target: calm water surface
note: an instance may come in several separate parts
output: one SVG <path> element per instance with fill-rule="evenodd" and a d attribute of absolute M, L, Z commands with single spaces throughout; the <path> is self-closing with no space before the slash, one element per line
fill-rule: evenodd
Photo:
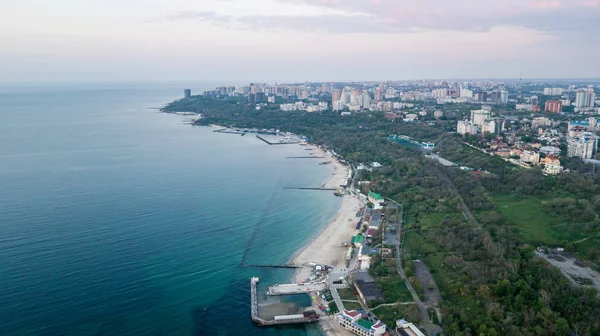
<path fill-rule="evenodd" d="M 262 284 L 286 281 L 290 271 L 248 268 L 241 265 L 282 263 L 312 238 L 337 210 L 340 201 L 328 192 L 282 190 L 287 186 L 318 186 L 332 174 L 330 168 L 312 160 L 292 160 L 285 157 L 306 154 L 301 146 L 268 146 L 254 137 L 217 134 L 207 128 L 184 125 L 182 117 L 158 113 L 148 109 L 180 97 L 184 85 L 83 85 L 0 86 L 0 335 L 303 335 L 317 332 L 301 328 L 259 329 L 250 323 L 248 278 L 253 275 L 261 276 Z"/>

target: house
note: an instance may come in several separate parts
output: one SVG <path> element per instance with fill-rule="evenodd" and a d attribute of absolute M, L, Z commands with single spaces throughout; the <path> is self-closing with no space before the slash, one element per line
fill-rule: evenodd
<path fill-rule="evenodd" d="M 357 291 L 359 296 L 365 303 L 371 301 L 375 300 L 384 299 L 383 295 L 379 289 L 375 281 L 369 273 L 364 270 L 362 270 L 357 273 L 352 275 L 351 276 L 354 286 Z"/>
<path fill-rule="evenodd" d="M 355 310 L 350 311 L 345 310 L 338 314 L 337 314 L 335 318 L 341 326 L 357 335 L 362 336 L 383 336 L 386 332 L 386 327 L 381 321 L 377 321 L 374 323 L 370 322 L 368 319 L 364 318 L 362 314 Z"/>

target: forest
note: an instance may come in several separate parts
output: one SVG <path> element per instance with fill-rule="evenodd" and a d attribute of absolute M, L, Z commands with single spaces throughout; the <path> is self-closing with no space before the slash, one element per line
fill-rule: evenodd
<path fill-rule="evenodd" d="M 369 172 L 363 170 L 359 179 L 373 181 L 371 189 L 404 205 L 407 232 L 404 237 L 405 266 L 410 266 L 410 260 L 420 259 L 429 266 L 442 295 L 443 328 L 446 335 L 600 335 L 600 304 L 596 290 L 573 287 L 560 271 L 534 255 L 538 232 L 548 233 L 549 239 L 571 238 L 562 230 L 554 232 L 542 225 L 531 228 L 520 222 L 522 214 L 513 210 L 515 204 L 534 204 L 524 209 L 543 213 L 558 221 L 567 221 L 573 235 L 590 236 L 585 247 L 571 246 L 572 251 L 598 264 L 599 232 L 596 213 L 600 212 L 599 177 L 591 167 L 574 162 L 569 163 L 572 173 L 547 178 L 537 169 L 523 169 L 466 146 L 460 139 L 431 124 L 385 120 L 380 112 L 356 113 L 346 117 L 334 112 L 315 113 L 278 111 L 274 109 L 256 110 L 240 98 L 214 98 L 195 96 L 171 103 L 164 108 L 164 112 L 193 111 L 204 114 L 198 125 L 214 124 L 239 127 L 273 128 L 306 136 L 313 142 L 334 150 L 350 163 L 355 165 L 377 161 L 384 167 Z M 418 140 L 436 142 L 439 155 L 458 164 L 476 168 L 471 172 L 442 166 L 424 156 L 421 151 L 388 140 L 389 134 L 403 134 Z"/>

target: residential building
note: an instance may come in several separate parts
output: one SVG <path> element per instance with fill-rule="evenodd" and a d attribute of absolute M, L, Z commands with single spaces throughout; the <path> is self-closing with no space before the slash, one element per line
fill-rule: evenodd
<path fill-rule="evenodd" d="M 382 89 L 380 88 L 378 88 L 375 90 L 374 99 L 376 102 L 379 102 L 383 100 L 383 94 L 384 94 Z"/>
<path fill-rule="evenodd" d="M 337 89 L 332 91 L 332 104 L 335 104 L 336 102 L 341 100 L 341 91 Z"/>
<path fill-rule="evenodd" d="M 558 156 L 561 152 L 560 148 L 553 146 L 544 146 L 539 149 L 539 152 L 543 153 L 549 156 L 552 155 Z"/>
<path fill-rule="evenodd" d="M 335 318 L 341 326 L 357 335 L 362 336 L 380 336 L 386 334 L 386 327 L 381 321 L 377 321 L 374 323 L 363 317 L 361 313 L 355 310 L 349 311 L 345 310 L 338 314 L 337 314 Z"/>
<path fill-rule="evenodd" d="M 542 171 L 543 174 L 548 175 L 557 175 L 563 172 L 564 168 L 562 166 L 558 165 L 545 165 L 544 169 Z"/>
<path fill-rule="evenodd" d="M 185 89 L 184 92 L 184 98 L 190 98 L 191 96 L 191 90 L 189 89 Z"/>
<path fill-rule="evenodd" d="M 535 165 L 539 164 L 540 158 L 539 153 L 529 150 L 525 150 L 520 156 L 521 162 L 529 163 L 530 164 Z"/>
<path fill-rule="evenodd" d="M 569 137 L 567 141 L 567 155 L 570 157 L 579 157 L 583 159 L 591 159 L 596 151 L 598 143 L 598 136 L 592 133 L 588 132 L 582 132 L 573 137 Z"/>
<path fill-rule="evenodd" d="M 546 157 L 541 159 L 540 162 L 541 164 L 546 165 L 551 165 L 560 166 L 560 161 L 558 157 L 554 155 L 550 155 Z"/>
<path fill-rule="evenodd" d="M 472 110 L 471 113 L 471 122 L 476 125 L 480 127 L 484 127 L 483 126 L 486 121 L 486 120 L 491 118 L 491 112 L 486 110 L 481 109 L 483 110 Z"/>
<path fill-rule="evenodd" d="M 544 95 L 554 96 L 558 96 L 562 95 L 563 91 L 563 89 L 561 88 L 544 88 Z"/>
<path fill-rule="evenodd" d="M 553 121 L 551 119 L 544 117 L 537 117 L 533 119 L 532 124 L 532 128 L 548 127 L 553 125 Z"/>
<path fill-rule="evenodd" d="M 595 94 L 593 90 L 588 90 L 586 91 L 580 91 L 576 93 L 575 107 L 580 108 L 586 109 L 589 108 L 593 108 L 595 104 Z"/>
<path fill-rule="evenodd" d="M 499 99 L 500 103 L 506 105 L 508 103 L 508 99 L 509 95 L 508 91 L 500 91 L 500 95 Z"/>
<path fill-rule="evenodd" d="M 546 112 L 550 112 L 561 113 L 562 111 L 562 102 L 559 100 L 547 100 L 545 104 L 545 110 Z"/>
<path fill-rule="evenodd" d="M 261 91 L 255 93 L 255 103 L 260 104 L 260 103 L 264 103 L 266 101 L 265 97 L 265 93 Z"/>
<path fill-rule="evenodd" d="M 255 96 L 256 96 L 255 93 L 251 93 L 249 94 L 248 95 L 248 103 L 250 104 L 254 104 L 256 103 Z"/>
<path fill-rule="evenodd" d="M 473 98 L 473 91 L 468 89 L 461 89 L 460 92 L 460 97 L 463 98 Z"/>
<path fill-rule="evenodd" d="M 479 127 L 470 121 L 466 120 L 462 120 L 464 121 L 458 121 L 457 126 L 457 133 L 462 135 L 467 134 L 476 135 L 479 131 Z"/>

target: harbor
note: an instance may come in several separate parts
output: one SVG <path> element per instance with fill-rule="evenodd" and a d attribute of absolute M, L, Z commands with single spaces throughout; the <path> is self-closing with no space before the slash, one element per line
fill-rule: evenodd
<path fill-rule="evenodd" d="M 274 315 L 272 319 L 265 319 L 260 317 L 257 290 L 257 285 L 259 281 L 259 277 L 253 277 L 250 279 L 251 293 L 251 320 L 259 326 L 270 326 L 294 324 L 314 323 L 319 321 L 319 315 L 313 310 L 307 309 L 300 314 L 280 315 Z"/>

